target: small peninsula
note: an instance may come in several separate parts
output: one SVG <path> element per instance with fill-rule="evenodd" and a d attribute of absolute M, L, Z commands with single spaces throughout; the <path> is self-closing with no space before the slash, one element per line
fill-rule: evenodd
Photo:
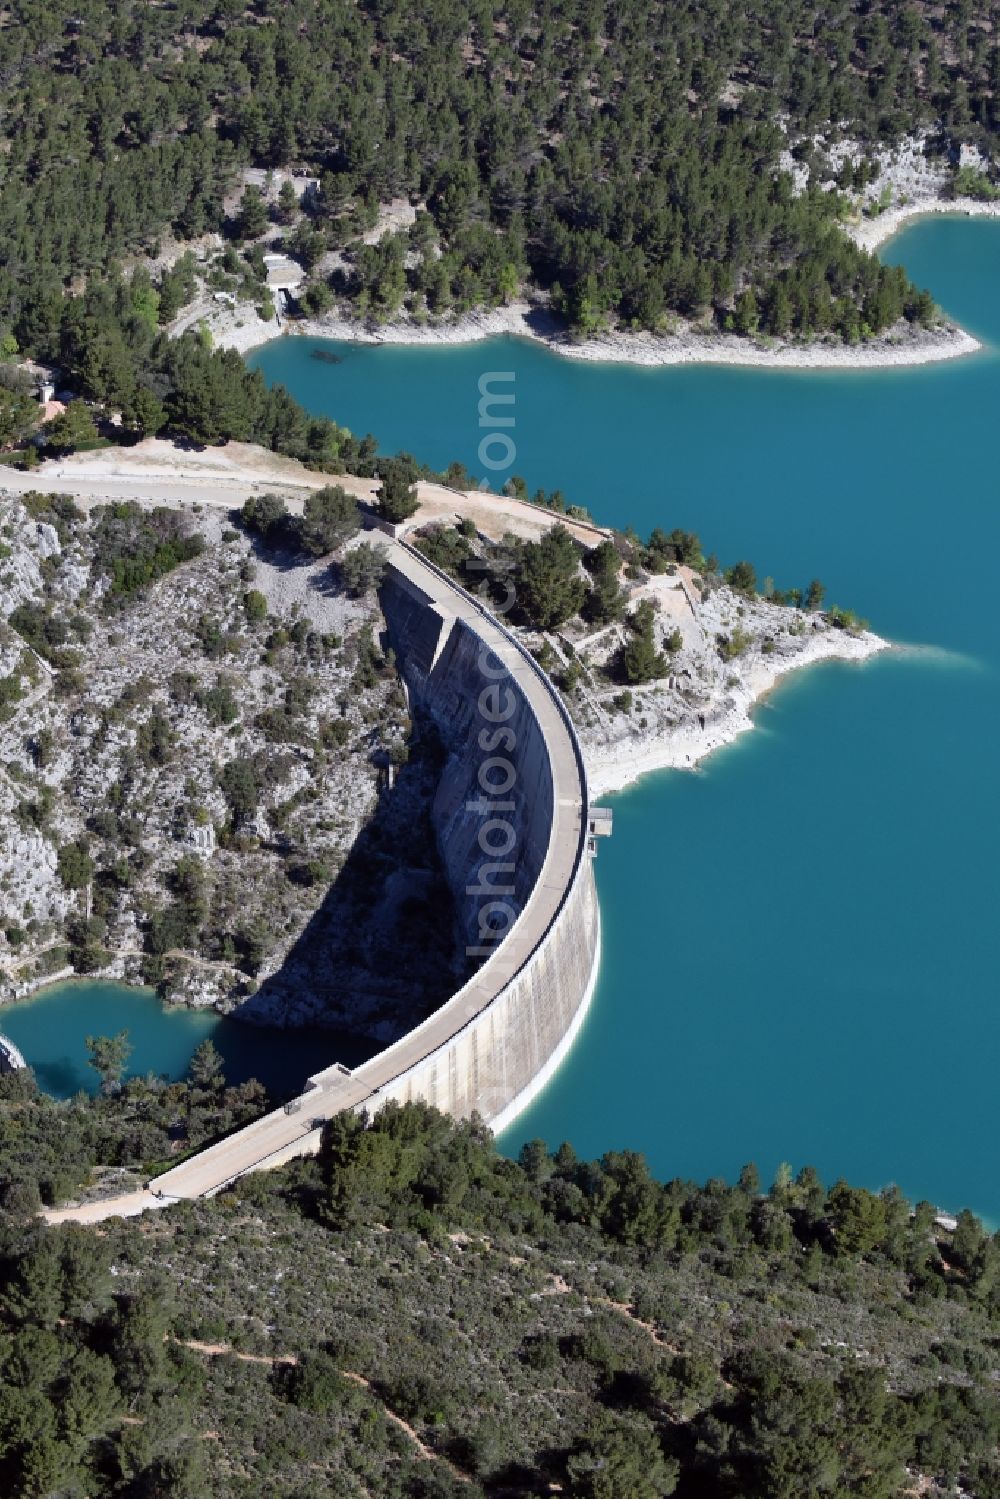
<path fill-rule="evenodd" d="M 0 963 L 7 998 L 70 971 L 152 981 L 166 998 L 288 1024 L 324 1023 L 391 1040 L 432 1009 L 459 977 L 445 921 L 425 926 L 417 947 L 413 891 L 447 909 L 450 902 L 424 821 L 437 772 L 426 743 L 419 754 L 376 598 L 380 566 L 370 544 L 359 541 L 357 501 L 376 507 L 378 484 L 343 474 L 334 486 L 304 467 L 241 444 L 192 454 L 160 440 L 53 461 L 29 476 L 9 476 L 22 492 L 0 500 L 3 600 L 0 794 L 11 831 L 1 852 L 6 915 Z M 511 624 L 559 687 L 579 732 L 594 797 L 659 767 L 687 768 L 749 727 L 751 706 L 784 673 L 822 658 L 863 659 L 886 646 L 849 613 L 824 610 L 821 584 L 783 599 L 744 562 L 723 575 L 690 533 L 657 531 L 645 545 L 542 503 L 420 480 L 403 530 L 420 551 L 466 586 L 513 577 L 519 600 Z M 392 845 L 392 860 L 358 879 L 360 848 Z M 404 768 L 389 799 L 378 794 L 392 765 Z M 344 938 L 360 923 L 373 935 L 360 950 Z M 421 956 L 422 990 L 412 988 L 410 948 Z M 286 965 L 309 924 L 315 946 Z M 322 901 L 324 936 L 314 925 Z"/>
<path fill-rule="evenodd" d="M 925 364 L 974 354 L 981 346 L 976 338 L 925 303 L 919 316 L 900 316 L 881 328 L 859 325 L 846 334 L 830 330 L 822 317 L 797 327 L 771 320 L 758 308 L 666 312 L 651 323 L 616 316 L 614 311 L 573 318 L 562 300 L 539 286 L 522 285 L 520 298 L 510 292 L 480 308 L 429 307 L 418 293 L 401 292 L 395 307 L 358 293 L 358 271 L 368 247 L 391 260 L 396 243 L 415 241 L 424 207 L 401 198 L 383 206 L 359 246 L 324 257 L 322 280 L 308 267 L 286 258 L 278 274 L 287 277 L 283 310 L 240 305 L 239 295 L 217 291 L 225 241 L 219 236 L 205 238 L 198 253 L 210 272 L 197 275 L 192 300 L 169 328 L 173 335 L 204 327 L 217 346 L 245 353 L 282 334 L 379 344 L 459 345 L 502 335 L 526 338 L 568 358 L 653 366 L 709 363 L 787 369 L 858 369 Z M 876 148 L 837 134 L 788 141 L 779 163 L 796 197 L 812 186 L 838 200 L 839 233 L 865 253 L 874 252 L 910 220 L 934 213 L 997 218 L 1000 210 L 987 159 L 976 146 L 960 146 L 957 167 L 931 132 L 925 130 Z M 265 184 L 250 170 L 246 190 L 274 204 L 291 178 L 272 173 Z M 260 243 L 272 250 L 283 242 L 279 229 L 264 228 Z M 406 250 L 402 262 L 412 272 L 414 252 Z M 858 183 L 840 198 L 837 190 L 846 181 Z"/>

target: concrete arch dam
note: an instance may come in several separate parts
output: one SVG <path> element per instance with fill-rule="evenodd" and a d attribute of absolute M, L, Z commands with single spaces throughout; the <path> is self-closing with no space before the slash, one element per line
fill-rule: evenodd
<path fill-rule="evenodd" d="M 93 1220 L 216 1193 L 248 1171 L 270 1168 L 318 1149 L 324 1121 L 346 1108 L 375 1111 L 389 1101 L 423 1100 L 460 1118 L 476 1112 L 499 1131 L 527 1105 L 558 1066 L 581 1023 L 595 984 L 600 948 L 600 919 L 592 866 L 595 833 L 608 831 L 609 815 L 590 812 L 582 754 L 571 720 L 554 686 L 521 643 L 472 597 L 413 549 L 399 541 L 388 544 L 383 605 L 388 631 L 414 711 L 432 720 L 448 753 L 432 808 L 434 826 L 469 953 L 481 963 L 466 983 L 424 1022 L 353 1071 L 337 1064 L 312 1076 L 300 1097 L 155 1179 L 146 1189 L 85 1207 L 49 1210 L 48 1221 Z"/>

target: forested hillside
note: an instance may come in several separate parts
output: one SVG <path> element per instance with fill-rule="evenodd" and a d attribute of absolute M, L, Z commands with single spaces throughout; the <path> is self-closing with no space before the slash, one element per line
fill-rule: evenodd
<path fill-rule="evenodd" d="M 912 1208 L 893 1189 L 877 1195 L 782 1169 L 767 1192 L 747 1167 L 736 1186 L 652 1181 L 640 1156 L 613 1153 L 592 1164 L 530 1144 L 517 1164 L 497 1156 L 486 1134 L 419 1107 L 382 1113 L 368 1131 L 351 1115 L 329 1124 L 320 1158 L 240 1182 L 223 1196 L 91 1230 L 30 1223 L 30 1183 L 6 1188 L 0 1220 L 0 1490 L 11 1499 L 49 1495 L 168 1496 L 172 1499 L 304 1499 L 304 1495 L 389 1499 L 525 1499 L 557 1492 L 575 1499 L 809 1499 L 967 1493 L 983 1499 L 999 1492 L 997 1372 L 999 1246 L 969 1213 L 942 1229 L 928 1203 Z M 18 1079 L 0 1086 L 0 1121 L 27 1141 L 58 1111 L 81 1142 L 87 1105 L 34 1102 Z M 219 1079 L 203 1078 L 176 1106 L 227 1107 Z M 95 1103 L 91 1136 L 100 1133 L 107 1106 Z"/>
<path fill-rule="evenodd" d="M 381 309 L 405 292 L 435 311 L 508 297 L 530 275 L 581 328 L 609 309 L 640 326 L 657 327 L 666 311 L 713 314 L 744 331 L 835 331 L 849 337 L 931 312 L 898 271 L 880 268 L 837 231 L 838 194 L 819 191 L 820 165 L 800 196 L 779 167 L 780 150 L 840 121 L 846 134 L 869 144 L 942 122 L 941 144 L 992 138 L 999 121 L 1000 56 L 990 7 L 983 4 L 845 3 L 787 0 L 746 11 L 719 0 L 618 6 L 590 0 L 516 0 L 498 9 L 439 0 L 368 0 L 356 6 L 328 0 L 189 0 L 159 5 L 88 0 L 8 5 L 0 22 L 0 97 L 6 138 L 0 173 L 0 311 L 24 349 L 57 358 L 63 292 L 167 231 L 184 239 L 224 225 L 223 200 L 240 164 L 301 167 L 320 176 L 320 190 L 289 238 L 313 267 L 327 250 L 353 245 L 377 204 L 402 194 L 425 207 L 410 231 L 350 260 L 345 289 Z M 862 181 L 865 167 L 847 164 L 841 185 Z M 808 168 L 813 153 L 807 140 L 795 152 Z"/>

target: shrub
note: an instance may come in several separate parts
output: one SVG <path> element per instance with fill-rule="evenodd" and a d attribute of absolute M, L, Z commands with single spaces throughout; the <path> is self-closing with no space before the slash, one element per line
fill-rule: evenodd
<path fill-rule="evenodd" d="M 64 844 L 59 848 L 57 856 L 57 870 L 64 887 L 70 890 L 77 890 L 85 888 L 93 877 L 95 867 L 86 840 L 81 838 Z"/>
<path fill-rule="evenodd" d="M 310 493 L 306 500 L 299 532 L 303 545 L 313 556 L 320 556 L 342 545 L 360 530 L 361 518 L 357 500 L 338 485 L 325 487 Z"/>

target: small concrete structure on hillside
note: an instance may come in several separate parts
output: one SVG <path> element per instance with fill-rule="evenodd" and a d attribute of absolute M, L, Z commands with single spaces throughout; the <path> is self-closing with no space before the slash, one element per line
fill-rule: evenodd
<path fill-rule="evenodd" d="M 278 253 L 268 253 L 263 256 L 266 272 L 267 286 L 273 291 L 282 291 L 292 293 L 305 281 L 305 272 L 303 267 L 288 256 Z"/>

